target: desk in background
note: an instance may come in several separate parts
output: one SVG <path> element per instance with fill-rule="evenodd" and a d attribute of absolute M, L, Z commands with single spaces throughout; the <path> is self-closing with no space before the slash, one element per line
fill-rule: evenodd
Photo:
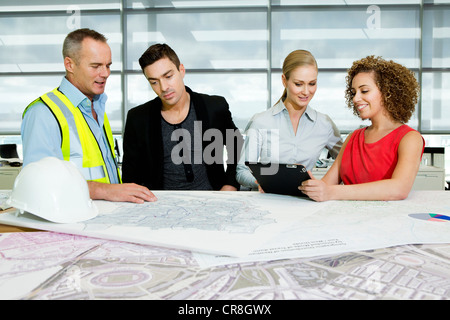
<path fill-rule="evenodd" d="M 0 190 L 12 189 L 14 184 L 14 182 L 22 167 L 14 167 L 7 165 L 3 165 L 1 166 L 0 167 Z"/>
<path fill-rule="evenodd" d="M 432 166 L 421 166 L 417 175 L 415 182 L 413 186 L 413 190 L 444 190 L 446 182 L 445 181 L 445 170 L 446 169 Z M 20 172 L 22 167 L 1 166 L 0 169 L 0 190 L 12 189 L 14 184 L 15 179 Z M 312 171 L 313 175 L 318 179 L 322 178 L 325 174 L 329 168 L 314 168 Z"/>
<path fill-rule="evenodd" d="M 423 166 L 421 165 L 415 180 L 412 190 L 444 190 L 446 182 L 445 181 L 445 169 L 433 166 Z M 328 168 L 313 168 L 312 173 L 316 179 L 321 179 L 327 172 Z"/>

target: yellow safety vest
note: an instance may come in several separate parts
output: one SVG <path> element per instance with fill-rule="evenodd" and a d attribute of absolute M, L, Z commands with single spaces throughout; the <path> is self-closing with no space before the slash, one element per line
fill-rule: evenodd
<path fill-rule="evenodd" d="M 56 88 L 52 91 L 45 94 L 31 103 L 24 111 L 23 116 L 24 116 L 29 107 L 38 101 L 42 101 L 49 108 L 56 118 L 59 124 L 61 132 L 61 148 L 64 160 L 70 161 L 71 149 L 71 143 L 69 134 L 70 128 L 67 118 L 70 117 L 70 121 L 75 124 L 75 129 L 78 133 L 78 141 L 73 142 L 81 145 L 82 155 L 82 164 L 83 168 L 91 169 L 103 167 L 103 177 L 94 179 L 86 179 L 89 181 L 95 181 L 105 183 L 110 183 L 110 179 L 107 170 L 100 148 L 96 140 L 79 108 L 75 107 L 67 97 Z M 104 117 L 104 124 L 103 129 L 106 135 L 108 142 L 109 150 L 113 159 L 115 159 L 114 146 L 114 141 L 111 128 L 105 112 Z M 119 182 L 121 183 L 120 171 L 116 164 L 117 173 Z"/>

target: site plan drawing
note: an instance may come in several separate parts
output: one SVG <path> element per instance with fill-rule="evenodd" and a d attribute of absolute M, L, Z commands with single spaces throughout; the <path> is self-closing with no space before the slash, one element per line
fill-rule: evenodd
<path fill-rule="evenodd" d="M 118 299 L 211 300 L 316 299 L 450 299 L 450 247 L 446 245 L 410 245 L 316 257 L 235 264 L 204 269 L 199 267 L 191 252 L 173 249 L 49 232 L 18 233 L 0 234 L 0 299 L 72 300 L 77 299 Z"/>
<path fill-rule="evenodd" d="M 319 203 L 303 198 L 254 192 L 162 191 L 155 193 L 158 198 L 157 202 L 142 205 L 101 201 L 96 201 L 100 214 L 95 218 L 78 224 L 55 224 L 26 214 L 17 216 L 11 212 L 0 214 L 0 223 L 70 234 L 88 236 L 101 239 L 123 241 L 191 251 L 199 265 L 204 268 L 228 264 L 308 257 L 382 248 L 408 244 L 429 244 L 450 243 L 450 221 L 443 219 L 424 219 L 424 214 L 443 217 L 450 216 L 450 198 L 446 192 L 413 191 L 405 201 L 331 201 Z"/>
<path fill-rule="evenodd" d="M 262 225 L 276 222 L 272 219 L 266 217 L 271 212 L 260 208 L 254 203 L 247 201 L 245 197 L 223 197 L 217 194 L 205 196 L 198 194 L 176 192 L 160 194 L 157 203 L 150 203 L 146 205 L 132 204 L 119 204 L 108 202 L 96 202 L 103 214 L 85 222 L 87 229 L 107 228 L 117 225 L 147 228 L 151 230 L 168 229 L 195 229 L 209 231 L 225 231 L 231 233 L 253 234 Z"/>
<path fill-rule="evenodd" d="M 259 193 L 217 192 L 189 191 L 187 192 L 169 191 L 154 192 L 159 201 L 140 204 L 100 201 L 94 201 L 99 210 L 99 215 L 93 219 L 74 224 L 58 224 L 46 221 L 27 213 L 23 214 L 5 213 L 0 215 L 0 223 L 51 231 L 82 235 L 112 240 L 117 240 L 191 250 L 211 254 L 217 254 L 231 256 L 244 256 L 287 227 L 297 210 L 299 205 L 308 212 L 313 212 L 314 208 L 318 207 L 316 203 L 303 199 L 292 197 L 288 198 L 272 195 L 263 196 Z M 286 206 L 286 210 L 278 211 L 281 206 Z"/>
<path fill-rule="evenodd" d="M 418 215 L 422 218 L 424 213 L 435 215 L 437 213 L 445 217 L 450 216 L 450 198 L 445 191 L 440 192 L 424 191 L 412 191 L 407 200 L 397 201 L 333 201 L 322 203 L 323 207 L 295 222 L 282 232 L 246 257 L 236 259 L 232 257 L 194 254 L 202 267 L 242 262 L 259 261 L 315 256 L 325 254 L 333 254 L 363 250 L 375 249 L 407 244 L 444 243 L 450 243 L 450 220 L 441 219 L 417 219 Z"/>

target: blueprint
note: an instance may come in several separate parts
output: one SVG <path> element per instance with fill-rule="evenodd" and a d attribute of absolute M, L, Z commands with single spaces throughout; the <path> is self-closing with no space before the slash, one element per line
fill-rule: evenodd
<path fill-rule="evenodd" d="M 306 215 L 319 209 L 320 205 L 310 200 L 276 195 L 265 195 L 255 192 L 171 191 L 154 191 L 159 201 L 140 204 L 100 201 L 94 201 L 99 210 L 99 215 L 93 219 L 74 224 L 58 224 L 46 221 L 28 213 L 17 215 L 12 212 L 0 214 L 0 223 L 51 231 L 82 235 L 105 239 L 125 241 L 196 251 L 205 253 L 239 257 L 244 256 L 284 230 L 292 221 L 292 217 L 301 216 L 296 214 L 300 206 Z"/>
<path fill-rule="evenodd" d="M 259 207 L 254 203 L 249 202 L 246 197 L 222 197 L 219 193 L 205 196 L 201 194 L 176 192 L 177 193 L 160 193 L 157 203 L 150 203 L 144 206 L 137 204 L 120 204 L 100 201 L 100 209 L 103 214 L 85 222 L 86 229 L 109 228 L 116 225 L 146 228 L 151 230 L 168 229 L 192 229 L 212 231 L 225 231 L 231 233 L 253 234 L 260 226 L 276 222 L 273 218 L 269 218 L 270 212 Z M 126 219 L 123 218 L 126 211 Z"/>
<path fill-rule="evenodd" d="M 322 203 L 323 207 L 307 215 L 302 215 L 301 219 L 295 220 L 284 230 L 245 257 L 235 258 L 224 256 L 205 255 L 196 253 L 196 258 L 202 266 L 207 267 L 224 264 L 315 256 L 381 248 L 407 244 L 442 243 L 450 243 L 450 199 L 448 192 L 414 191 L 406 200 L 398 201 L 333 201 Z M 442 220 L 434 219 L 435 213 L 444 216 Z M 426 214 L 430 219 L 422 219 Z"/>
<path fill-rule="evenodd" d="M 34 299 L 38 300 L 109 299 L 222 300 L 323 299 L 450 299 L 450 246 L 443 244 L 411 245 L 306 258 L 235 264 L 204 269 L 199 266 L 191 252 L 173 249 L 49 232 L 20 233 L 0 234 L 0 299 Z"/>
<path fill-rule="evenodd" d="M 450 221 L 444 217 L 450 217 L 450 198 L 446 191 L 413 191 L 405 201 L 331 201 L 319 203 L 302 198 L 252 192 L 162 191 L 156 193 L 158 201 L 142 205 L 102 201 L 95 201 L 100 213 L 96 218 L 78 224 L 59 224 L 51 223 L 27 214 L 17 216 L 12 212 L 0 214 L 0 223 L 51 231 L 88 236 L 102 239 L 124 241 L 192 251 L 195 259 L 204 268 L 229 264 L 308 257 L 382 248 L 408 244 L 427 244 L 450 243 Z"/>

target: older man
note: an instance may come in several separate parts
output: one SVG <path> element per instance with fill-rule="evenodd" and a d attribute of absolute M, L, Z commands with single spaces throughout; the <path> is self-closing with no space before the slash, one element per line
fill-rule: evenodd
<path fill-rule="evenodd" d="M 145 187 L 135 184 L 122 184 L 114 150 L 114 142 L 105 109 L 105 105 L 107 98 L 104 92 L 107 80 L 111 72 L 110 68 L 112 61 L 110 48 L 105 37 L 96 31 L 88 29 L 78 29 L 67 35 L 63 45 L 63 55 L 66 74 L 57 88 L 41 96 L 31 103 L 24 111 L 21 133 L 22 133 L 24 166 L 45 157 L 51 156 L 75 163 L 88 182 L 91 199 L 101 199 L 115 201 L 127 201 L 140 203 L 157 200 L 152 192 Z"/>

